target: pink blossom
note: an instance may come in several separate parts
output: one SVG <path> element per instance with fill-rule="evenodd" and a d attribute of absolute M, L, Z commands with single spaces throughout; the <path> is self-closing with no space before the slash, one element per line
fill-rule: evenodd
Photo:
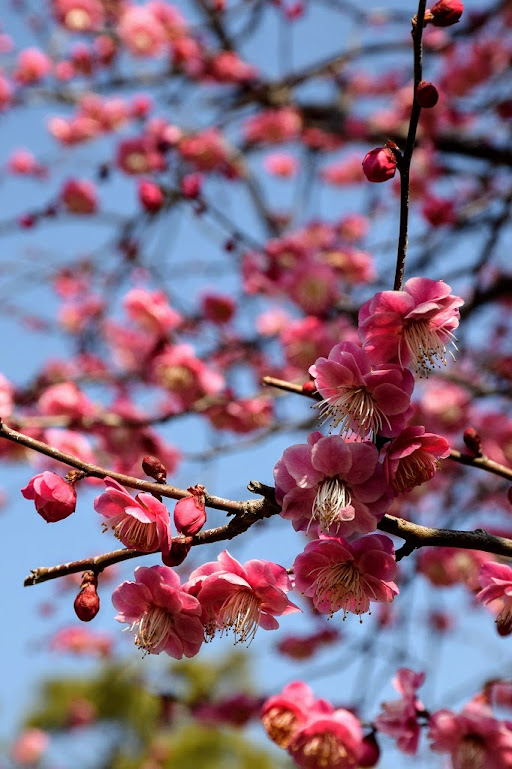
<path fill-rule="evenodd" d="M 312 260 L 301 260 L 295 269 L 291 270 L 286 277 L 286 289 L 289 296 L 305 313 L 318 314 L 326 313 L 336 302 L 340 295 L 340 288 L 333 268 L 327 264 Z"/>
<path fill-rule="evenodd" d="M 26 499 L 33 500 L 37 511 L 48 523 L 62 520 L 75 512 L 77 495 L 73 487 L 60 476 L 50 471 L 46 471 L 33 477 L 21 492 Z"/>
<path fill-rule="evenodd" d="M 313 524 L 317 524 L 323 532 L 338 536 L 348 536 L 356 532 L 367 533 L 374 530 L 391 502 L 392 495 L 386 486 L 381 466 L 378 462 L 378 449 L 371 443 L 348 443 L 340 436 L 323 436 L 319 431 L 309 435 L 307 444 L 297 444 L 286 449 L 274 470 L 277 502 L 282 505 L 281 517 L 291 520 L 296 530 L 306 530 Z"/>
<path fill-rule="evenodd" d="M 446 587 L 458 584 L 464 584 L 470 591 L 475 592 L 481 587 L 478 580 L 481 567 L 486 563 L 492 560 L 493 556 L 488 553 L 457 548 L 438 547 L 421 549 L 418 558 L 418 569 L 435 587 Z"/>
<path fill-rule="evenodd" d="M 240 434 L 246 434 L 267 426 L 272 422 L 274 411 L 274 399 L 263 396 L 236 400 L 228 399 L 225 403 L 215 404 L 206 410 L 205 414 L 212 425 L 219 430 L 228 430 Z"/>
<path fill-rule="evenodd" d="M 211 58 L 207 63 L 206 76 L 220 83 L 246 83 L 258 77 L 258 71 L 256 67 L 245 62 L 233 51 L 222 51 Z"/>
<path fill-rule="evenodd" d="M 462 298 L 451 295 L 451 287 L 442 281 L 435 281 L 425 278 L 411 278 L 405 283 L 402 291 L 388 291 L 380 292 L 362 306 L 359 312 L 359 330 L 363 345 L 373 362 L 378 363 L 385 361 L 398 363 L 402 366 L 412 365 L 419 374 L 427 376 L 431 369 L 446 364 L 446 344 L 455 344 L 453 332 L 459 324 L 459 308 L 463 303 Z"/>
<path fill-rule="evenodd" d="M 371 182 L 375 182 L 379 183 L 384 182 L 394 177 L 397 166 L 397 157 L 390 147 L 382 147 L 374 149 L 367 153 L 362 163 L 363 171 L 367 179 Z"/>
<path fill-rule="evenodd" d="M 485 605 L 498 600 L 501 609 L 496 618 L 497 628 L 500 635 L 509 635 L 512 631 L 512 568 L 509 564 L 490 561 L 481 566 L 479 577 L 479 582 L 482 588 L 475 598 Z"/>
<path fill-rule="evenodd" d="M 286 685 L 280 693 L 271 697 L 264 702 L 261 711 L 261 717 L 262 723 L 270 739 L 283 748 L 287 748 L 299 729 L 305 725 L 309 719 L 318 715 L 329 715 L 335 710 L 326 700 L 316 699 L 310 687 L 302 681 L 297 681 Z"/>
<path fill-rule="evenodd" d="M 102 4 L 99 0 L 53 0 L 53 12 L 58 22 L 62 24 L 68 29 L 73 32 L 86 32 L 98 30 L 104 24 L 104 12 Z"/>
<path fill-rule="evenodd" d="M 259 626 L 267 630 L 277 629 L 279 624 L 275 617 L 301 611 L 285 595 L 293 587 L 284 567 L 271 562 L 260 560 L 251 560 L 242 565 L 231 556 L 227 551 L 223 551 L 216 562 L 206 564 L 193 571 L 187 584 L 190 591 L 197 596 L 207 616 L 205 623 L 207 637 L 213 638 L 217 631 L 233 630 L 235 643 L 252 641 Z"/>
<path fill-rule="evenodd" d="M 400 668 L 393 682 L 393 686 L 401 695 L 401 699 L 383 703 L 381 713 L 375 718 L 375 725 L 379 731 L 396 739 L 398 748 L 408 754 L 413 755 L 417 752 L 420 734 L 420 727 L 418 723 L 418 713 L 424 710 L 423 704 L 416 696 L 416 690 L 424 683 L 425 673 L 418 673 L 406 668 Z"/>
<path fill-rule="evenodd" d="M 178 397 L 184 407 L 189 406 L 204 395 L 220 393 L 224 386 L 224 379 L 222 375 L 196 357 L 191 346 L 184 344 L 166 346 L 163 350 L 153 361 L 153 376 L 156 382 Z"/>
<path fill-rule="evenodd" d="M 89 654 L 101 657 L 108 657 L 111 653 L 113 644 L 111 636 L 107 633 L 95 632 L 82 626 L 73 625 L 59 630 L 53 637 L 50 643 L 50 649 L 60 652 L 81 655 L 85 655 Z"/>
<path fill-rule="evenodd" d="M 193 536 L 199 532 L 206 522 L 205 501 L 205 488 L 199 484 L 188 489 L 191 495 L 180 500 L 176 504 L 174 512 L 174 523 L 177 531 L 186 536 Z"/>
<path fill-rule="evenodd" d="M 326 421 L 332 418 L 334 427 L 340 426 L 340 434 L 354 433 L 360 437 L 382 435 L 388 437 L 393 437 L 399 434 L 412 414 L 410 399 L 414 386 L 414 381 L 410 372 L 395 364 L 372 365 L 365 351 L 355 344 L 348 341 L 337 345 L 330 351 L 328 359 L 319 358 L 309 370 L 323 399 L 320 410 Z"/>
<path fill-rule="evenodd" d="M 494 718 L 491 709 L 477 702 L 471 702 L 458 714 L 442 709 L 432 714 L 429 720 L 429 737 L 432 741 L 431 750 L 450 753 L 453 769 L 509 769 L 512 764 L 512 730 L 509 722 L 503 722 Z"/>
<path fill-rule="evenodd" d="M 7 164 L 8 169 L 11 173 L 19 175 L 37 175 L 42 173 L 42 168 L 32 153 L 25 149 L 18 149 L 13 151 L 8 159 Z"/>
<path fill-rule="evenodd" d="M 63 383 L 49 386 L 40 396 L 38 402 L 38 406 L 42 414 L 47 415 L 65 415 L 75 419 L 80 419 L 84 417 L 90 416 L 95 413 L 96 409 L 93 403 L 79 389 L 73 382 L 61 382 Z"/>
<path fill-rule="evenodd" d="M 13 409 L 15 388 L 4 375 L 0 373 L 0 419 L 7 419 L 11 414 Z"/>
<path fill-rule="evenodd" d="M 206 724 L 226 724 L 236 727 L 244 726 L 252 719 L 257 717 L 261 708 L 263 698 L 241 692 L 225 696 L 223 699 L 212 703 L 206 702 L 193 709 L 194 718 Z"/>
<path fill-rule="evenodd" d="M 285 153 L 273 153 L 266 156 L 263 162 L 265 170 L 271 175 L 285 178 L 289 178 L 295 175 L 298 169 L 298 162 L 293 156 Z"/>
<path fill-rule="evenodd" d="M 98 205 L 96 189 L 93 183 L 87 180 L 70 179 L 63 187 L 60 194 L 60 199 L 68 212 L 83 215 L 89 215 L 95 213 Z"/>
<path fill-rule="evenodd" d="M 166 294 L 162 291 L 156 291 L 152 292 L 141 288 L 134 288 L 125 295 L 123 305 L 129 317 L 144 330 L 163 336 L 181 324 L 182 318 L 179 313 L 170 307 Z"/>
<path fill-rule="evenodd" d="M 229 149 L 222 135 L 217 129 L 209 128 L 198 134 L 185 137 L 181 140 L 178 146 L 178 151 L 185 160 L 193 164 L 198 171 L 208 171 L 223 170 L 230 164 L 229 153 Z"/>
<path fill-rule="evenodd" d="M 116 621 L 128 623 L 130 629 L 135 630 L 135 644 L 147 653 L 158 654 L 163 651 L 173 658 L 192 657 L 197 654 L 204 640 L 204 629 L 200 618 L 202 610 L 197 599 L 184 590 L 179 577 L 173 569 L 165 566 L 135 568 L 135 581 L 125 581 L 113 591 L 112 602 L 119 613 L 116 617 Z"/>
<path fill-rule="evenodd" d="M 304 594 L 311 598 L 317 611 L 331 615 L 342 608 L 345 618 L 347 611 L 359 615 L 369 611 L 371 601 L 390 603 L 399 592 L 394 580 L 397 572 L 393 543 L 388 537 L 378 534 L 358 538 L 351 544 L 341 537 L 323 537 L 308 544 L 303 553 L 297 556 L 293 566 L 296 587 Z"/>
<path fill-rule="evenodd" d="M 161 186 L 150 180 L 139 180 L 137 188 L 137 192 L 139 201 L 143 209 L 149 213 L 153 214 L 160 211 L 165 201 L 165 196 Z"/>
<path fill-rule="evenodd" d="M 386 452 L 383 464 L 387 482 L 397 494 L 410 491 L 415 487 L 433 478 L 439 466 L 439 460 L 448 456 L 451 448 L 445 438 L 431 433 L 426 433 L 423 426 L 411 426 L 404 429 L 386 448 Z"/>
<path fill-rule="evenodd" d="M 336 186 L 342 186 L 360 183 L 364 178 L 359 154 L 358 155 L 348 156 L 340 160 L 325 167 L 320 174 L 323 181 Z"/>
<path fill-rule="evenodd" d="M 169 524 L 169 512 L 163 503 L 150 494 L 141 493 L 132 498 L 118 482 L 106 476 L 104 480 L 107 489 L 94 500 L 94 509 L 106 518 L 109 523 L 104 525 L 111 528 L 118 539 L 127 547 L 146 552 L 161 550 L 164 555 L 168 555 L 172 541 L 172 536 Z"/>
<path fill-rule="evenodd" d="M 235 301 L 229 296 L 211 292 L 207 292 L 202 295 L 201 300 L 201 307 L 205 318 L 214 323 L 221 325 L 229 322 L 233 317 L 237 309 Z"/>
<path fill-rule="evenodd" d="M 261 142 L 275 144 L 297 138 L 302 125 L 302 120 L 298 112 L 293 107 L 281 107 L 283 108 L 263 111 L 258 114 L 247 119 L 243 126 L 243 132 L 246 140 L 252 143 Z"/>
<path fill-rule="evenodd" d="M 16 740 L 11 748 L 11 757 L 17 764 L 33 766 L 37 764 L 48 747 L 50 742 L 50 737 L 45 731 L 35 728 L 26 728 Z"/>
<path fill-rule="evenodd" d="M 165 164 L 164 157 L 158 148 L 156 138 L 149 136 L 123 140 L 117 147 L 116 162 L 117 166 L 126 173 L 131 175 L 142 174 L 146 174 L 163 169 Z"/>
<path fill-rule="evenodd" d="M 52 66 L 51 59 L 43 52 L 36 48 L 26 48 L 19 53 L 17 60 L 14 76 L 18 82 L 24 85 L 37 83 L 50 73 Z"/>
<path fill-rule="evenodd" d="M 309 719 L 305 726 L 297 730 L 287 749 L 297 765 L 303 769 L 353 769 L 359 765 L 359 759 L 363 751 L 361 726 L 357 717 L 347 710 L 341 709 L 334 710 L 331 714 L 317 715 Z"/>
<path fill-rule="evenodd" d="M 119 21 L 118 30 L 119 36 L 123 43 L 134 56 L 141 57 L 152 57 L 160 54 L 167 39 L 166 30 L 160 21 L 152 11 L 150 6 L 143 6 L 127 5 Z"/>

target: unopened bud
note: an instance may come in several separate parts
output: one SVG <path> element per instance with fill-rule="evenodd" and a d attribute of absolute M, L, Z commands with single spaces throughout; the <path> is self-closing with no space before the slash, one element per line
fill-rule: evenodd
<path fill-rule="evenodd" d="M 443 27 L 447 27 L 457 23 L 460 19 L 464 10 L 464 6 L 461 0 L 439 0 L 431 9 L 426 11 L 425 20 L 431 22 L 434 26 Z"/>
<path fill-rule="evenodd" d="M 93 571 L 85 571 L 83 576 L 80 590 L 74 601 L 74 609 L 77 616 L 81 621 L 87 622 L 93 619 L 99 611 L 100 605 L 100 600 L 97 591 L 97 577 Z"/>
<path fill-rule="evenodd" d="M 481 439 L 479 433 L 475 429 L 470 427 L 465 430 L 463 435 L 463 439 L 466 446 L 473 456 L 477 457 L 481 457 L 483 453 L 481 445 Z"/>
<path fill-rule="evenodd" d="M 416 91 L 416 99 L 420 107 L 425 108 L 432 108 L 437 104 L 439 97 L 437 89 L 431 82 L 423 80 L 418 84 Z"/>
<path fill-rule="evenodd" d="M 158 483 L 165 484 L 167 475 L 166 467 L 163 464 L 158 458 L 151 455 L 143 457 L 142 464 L 142 468 L 144 472 Z"/>
<path fill-rule="evenodd" d="M 312 380 L 310 380 L 305 382 L 302 386 L 302 390 L 304 394 L 311 395 L 317 392 L 317 387 L 316 383 Z"/>
<path fill-rule="evenodd" d="M 164 203 L 164 194 L 162 188 L 151 180 L 140 180 L 138 186 L 138 198 L 143 208 L 149 213 L 153 214 L 159 212 Z"/>
<path fill-rule="evenodd" d="M 387 147 L 375 148 L 366 154 L 362 164 L 364 174 L 369 181 L 378 183 L 386 181 L 394 177 L 397 165 L 397 157 L 391 148 Z"/>
<path fill-rule="evenodd" d="M 186 541 L 173 540 L 169 554 L 167 555 L 162 554 L 162 561 L 166 566 L 175 567 L 183 563 L 191 548 L 191 543 Z"/>
<path fill-rule="evenodd" d="M 378 763 L 380 756 L 380 748 L 376 739 L 375 734 L 372 732 L 362 739 L 362 752 L 358 761 L 358 766 L 362 768 L 365 767 L 373 767 Z"/>
<path fill-rule="evenodd" d="M 205 500 L 205 490 L 204 486 L 198 484 L 188 489 L 191 495 L 178 501 L 175 507 L 174 514 L 174 521 L 177 531 L 186 536 L 194 536 L 203 526 L 206 521 Z"/>

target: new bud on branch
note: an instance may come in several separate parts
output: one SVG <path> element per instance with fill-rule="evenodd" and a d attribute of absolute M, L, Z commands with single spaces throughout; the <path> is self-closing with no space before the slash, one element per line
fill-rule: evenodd
<path fill-rule="evenodd" d="M 397 157 L 391 148 L 388 146 L 374 149 L 367 153 L 362 164 L 364 173 L 368 181 L 379 183 L 387 181 L 395 176 L 397 165 Z"/>
<path fill-rule="evenodd" d="M 77 496 L 73 485 L 67 482 L 60 476 L 55 473 L 46 471 L 33 477 L 27 485 L 21 492 L 26 499 L 33 500 L 37 511 L 48 523 L 62 520 L 75 512 Z"/>
<path fill-rule="evenodd" d="M 188 489 L 191 495 L 178 501 L 175 507 L 174 514 L 174 521 L 177 531 L 186 536 L 193 536 L 201 529 L 206 521 L 205 502 L 205 487 L 199 484 Z"/>
<path fill-rule="evenodd" d="M 92 570 L 84 572 L 81 585 L 80 590 L 74 601 L 74 609 L 77 616 L 82 622 L 87 622 L 93 619 L 99 611 L 100 605 L 100 600 L 97 591 L 97 576 Z"/>

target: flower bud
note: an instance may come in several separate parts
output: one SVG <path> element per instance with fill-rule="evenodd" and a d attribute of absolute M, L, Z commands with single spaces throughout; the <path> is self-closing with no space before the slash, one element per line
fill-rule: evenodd
<path fill-rule="evenodd" d="M 420 107 L 425 108 L 432 108 L 437 104 L 439 97 L 437 89 L 431 82 L 423 80 L 418 84 L 416 91 L 416 100 Z"/>
<path fill-rule="evenodd" d="M 151 455 L 143 457 L 142 464 L 142 468 L 144 472 L 158 483 L 166 483 L 167 472 L 166 468 L 158 458 Z"/>
<path fill-rule="evenodd" d="M 306 381 L 302 386 L 302 392 L 308 395 L 311 395 L 317 392 L 317 386 L 314 380 L 308 380 L 310 381 Z"/>
<path fill-rule="evenodd" d="M 138 198 L 143 208 L 149 213 L 153 214 L 158 212 L 162 208 L 164 201 L 164 194 L 162 189 L 160 186 L 149 180 L 141 180 L 138 184 Z"/>
<path fill-rule="evenodd" d="M 34 501 L 37 512 L 43 517 L 46 522 L 56 522 L 62 520 L 72 514 L 76 507 L 76 493 L 72 484 L 67 483 L 62 477 L 55 473 L 46 471 L 33 477 L 27 485 L 21 492 L 25 498 Z"/>
<path fill-rule="evenodd" d="M 194 536 L 203 526 L 206 520 L 205 503 L 205 488 L 199 484 L 188 489 L 191 495 L 178 501 L 175 507 L 174 514 L 174 521 L 177 531 L 186 536 Z"/>
<path fill-rule="evenodd" d="M 376 739 L 375 734 L 372 732 L 362 739 L 362 752 L 358 760 L 358 766 L 362 768 L 365 767 L 373 767 L 377 765 L 380 757 L 380 748 Z"/>
<path fill-rule="evenodd" d="M 362 164 L 364 174 L 369 181 L 378 183 L 386 181 L 394 177 L 397 165 L 397 159 L 395 154 L 388 146 L 374 149 L 367 153 Z"/>
<path fill-rule="evenodd" d="M 184 176 L 181 182 L 181 191 L 183 195 L 187 198 L 196 198 L 200 195 L 201 191 L 202 183 L 202 178 L 200 174 L 196 174 L 188 174 Z"/>
<path fill-rule="evenodd" d="M 191 548 L 191 542 L 173 540 L 170 551 L 168 555 L 162 553 L 162 561 L 166 566 L 175 567 L 183 563 Z"/>
<path fill-rule="evenodd" d="M 425 18 L 431 21 L 434 26 L 443 27 L 451 26 L 459 21 L 464 10 L 464 6 L 461 0 L 438 0 L 438 1 L 429 12 L 427 10 Z"/>
<path fill-rule="evenodd" d="M 81 621 L 87 622 L 93 619 L 99 611 L 100 605 L 100 600 L 97 591 L 97 578 L 94 572 L 90 571 L 85 571 L 83 576 L 80 590 L 74 601 L 74 609 L 77 616 Z"/>
<path fill-rule="evenodd" d="M 481 437 L 475 429 L 470 427 L 465 430 L 463 435 L 463 439 L 466 446 L 474 457 L 482 457 Z"/>

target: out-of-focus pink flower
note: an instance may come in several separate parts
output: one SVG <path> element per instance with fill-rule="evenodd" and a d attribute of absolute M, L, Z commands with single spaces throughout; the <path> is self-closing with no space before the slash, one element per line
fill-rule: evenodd
<path fill-rule="evenodd" d="M 57 21 L 73 32 L 83 32 L 96 31 L 103 25 L 105 16 L 102 3 L 98 0 L 53 0 L 53 13 Z"/>
<path fill-rule="evenodd" d="M 36 48 L 26 48 L 19 53 L 14 74 L 14 78 L 23 85 L 32 84 L 37 83 L 50 73 L 52 66 L 51 59 L 43 52 Z"/>
<path fill-rule="evenodd" d="M 209 292 L 202 295 L 201 300 L 202 311 L 205 317 L 212 322 L 221 325 L 230 321 L 233 317 L 236 311 L 236 302 L 229 296 L 223 295 L 216 293 Z"/>
<path fill-rule="evenodd" d="M 174 523 L 177 531 L 186 536 L 193 536 L 200 531 L 206 522 L 205 499 L 205 488 L 199 484 L 188 489 L 191 495 L 180 500 L 176 503 L 174 511 Z"/>
<path fill-rule="evenodd" d="M 355 769 L 358 765 L 358 759 L 363 754 L 361 722 L 350 712 L 342 708 L 334 710 L 331 714 L 317 715 L 309 719 L 305 726 L 297 730 L 287 749 L 297 765 L 303 769 L 316 769 L 320 766 L 324 769 Z"/>
<path fill-rule="evenodd" d="M 340 289 L 334 269 L 328 264 L 309 259 L 300 262 L 295 269 L 289 271 L 286 277 L 286 291 L 288 295 L 305 313 L 318 314 L 326 313 L 336 302 L 340 295 Z"/>
<path fill-rule="evenodd" d="M 382 435 L 388 437 L 393 437 L 399 434 L 412 414 L 410 399 L 414 386 L 414 381 L 410 372 L 395 364 L 385 364 L 372 366 L 369 358 L 364 350 L 356 344 L 349 342 L 344 342 L 337 345 L 330 351 L 328 359 L 319 358 L 309 370 L 323 399 L 320 410 L 326 421 L 332 418 L 334 427 L 340 426 L 340 434 L 354 433 L 360 437 Z"/>
<path fill-rule="evenodd" d="M 259 626 L 267 630 L 276 629 L 280 626 L 275 616 L 281 616 L 300 611 L 288 598 L 286 594 L 293 587 L 284 567 L 271 562 L 260 560 L 251 560 L 242 565 L 226 551 L 222 551 L 216 562 L 205 564 L 192 572 L 186 587 L 197 597 L 206 613 L 205 628 L 207 637 L 213 638 L 218 631 L 233 630 L 235 642 L 251 643 Z"/>
<path fill-rule="evenodd" d="M 323 532 L 336 536 L 348 536 L 354 533 L 367 533 L 373 531 L 391 503 L 392 493 L 386 486 L 381 466 L 378 462 L 378 451 L 373 443 L 348 443 L 340 436 L 323 436 L 319 431 L 309 435 L 307 444 L 297 444 L 286 449 L 275 467 L 276 499 L 282 506 L 282 517 L 291 520 L 296 530 L 305 530 L 317 524 Z"/>
<path fill-rule="evenodd" d="M 403 366 L 413 365 L 419 374 L 427 376 L 430 371 L 441 364 L 446 365 L 446 344 L 454 344 L 453 332 L 459 325 L 459 308 L 463 303 L 462 298 L 451 295 L 451 287 L 442 281 L 434 281 L 427 278 L 411 278 L 405 283 L 402 291 L 388 291 L 380 292 L 362 306 L 359 312 L 359 330 L 363 345 L 374 363 L 381 363 L 385 361 L 396 362 Z"/>
<path fill-rule="evenodd" d="M 302 120 L 298 112 L 293 107 L 284 107 L 264 111 L 247 119 L 243 126 L 243 132 L 246 140 L 252 143 L 261 142 L 275 144 L 297 138 L 302 126 Z"/>
<path fill-rule="evenodd" d="M 404 429 L 386 448 L 386 452 L 383 464 L 387 482 L 394 489 L 397 494 L 410 491 L 415 487 L 433 478 L 439 466 L 439 460 L 448 456 L 451 448 L 445 438 L 431 433 L 426 433 L 423 426 L 411 426 Z"/>
<path fill-rule="evenodd" d="M 423 199 L 422 214 L 427 221 L 434 227 L 456 224 L 457 218 L 454 201 L 447 198 L 443 198 L 432 195 L 426 194 Z"/>
<path fill-rule="evenodd" d="M 17 149 L 12 152 L 7 162 L 8 169 L 12 174 L 23 175 L 41 175 L 44 170 L 30 151 L 25 149 Z"/>
<path fill-rule="evenodd" d="M 450 753 L 453 769 L 509 769 L 512 764 L 512 730 L 509 722 L 503 722 L 494 718 L 491 709 L 480 703 L 471 702 L 458 714 L 442 709 L 432 714 L 429 720 L 429 735 L 432 751 Z"/>
<path fill-rule="evenodd" d="M 65 415 L 75 419 L 78 419 L 92 415 L 96 410 L 95 405 L 86 397 L 73 382 L 65 382 L 47 387 L 38 399 L 38 407 L 42 414 L 47 415 Z"/>
<path fill-rule="evenodd" d="M 178 147 L 179 152 L 185 160 L 194 165 L 198 171 L 212 172 L 213 171 L 224 171 L 232 167 L 229 148 L 221 133 L 217 129 L 209 128 L 195 135 L 187 136 L 180 141 Z"/>
<path fill-rule="evenodd" d="M 37 511 L 48 523 L 62 520 L 75 512 L 77 495 L 73 487 L 60 476 L 50 471 L 46 471 L 33 477 L 21 492 L 26 499 L 33 500 Z"/>
<path fill-rule="evenodd" d="M 367 179 L 371 182 L 375 182 L 379 183 L 384 182 L 394 177 L 397 166 L 397 158 L 394 152 L 388 146 L 374 149 L 367 153 L 362 163 L 363 171 Z"/>
<path fill-rule="evenodd" d="M 342 186 L 361 183 L 364 179 L 363 172 L 359 155 L 355 156 L 348 156 L 339 161 L 332 163 L 324 168 L 320 173 L 322 180 L 330 184 L 338 186 Z"/>
<path fill-rule="evenodd" d="M 331 615 L 343 608 L 344 618 L 348 612 L 360 615 L 370 610 L 370 601 L 390 603 L 399 591 L 394 581 L 397 571 L 393 542 L 388 537 L 379 534 L 375 534 L 360 538 L 351 543 L 342 538 L 324 537 L 309 543 L 302 554 L 297 556 L 293 566 L 296 587 L 304 594 L 311 598 L 317 611 Z"/>
<path fill-rule="evenodd" d="M 33 766 L 38 763 L 41 757 L 48 747 L 50 742 L 49 735 L 41 729 L 29 728 L 22 732 L 16 740 L 11 748 L 11 757 L 17 764 Z"/>
<path fill-rule="evenodd" d="M 71 179 L 66 182 L 61 191 L 60 196 L 61 201 L 68 212 L 83 215 L 89 215 L 96 212 L 98 204 L 95 185 L 88 180 L 83 180 Z"/>
<path fill-rule="evenodd" d="M 325 700 L 315 698 L 313 692 L 309 686 L 300 680 L 286 685 L 280 693 L 271 697 L 264 702 L 261 711 L 261 717 L 262 723 L 270 739 L 281 747 L 286 749 L 299 729 L 305 725 L 309 719 L 318 715 L 330 715 L 334 710 L 333 706 Z"/>
<path fill-rule="evenodd" d="M 116 156 L 116 165 L 126 173 L 131 175 L 142 174 L 146 174 L 164 169 L 165 161 L 164 157 L 158 148 L 156 138 L 148 136 L 123 140 L 118 146 Z"/>
<path fill-rule="evenodd" d="M 156 382 L 178 397 L 184 407 L 189 406 L 204 395 L 220 393 L 224 386 L 224 379 L 222 375 L 196 357 L 191 346 L 184 344 L 168 346 L 153 360 L 153 377 Z"/>
<path fill-rule="evenodd" d="M 434 586 L 439 587 L 451 586 L 457 584 L 464 584 L 471 592 L 476 592 L 480 587 L 478 579 L 481 566 L 494 558 L 488 553 L 478 551 L 462 550 L 458 548 L 426 548 L 421 550 L 418 559 L 418 571 L 423 574 Z"/>
<path fill-rule="evenodd" d="M 204 629 L 201 620 L 202 609 L 197 599 L 184 590 L 179 577 L 171 568 L 164 566 L 135 568 L 135 581 L 125 581 L 113 591 L 112 602 L 119 613 L 116 617 L 116 621 L 128 623 L 131 630 L 135 629 L 135 644 L 147 653 L 158 654 L 163 651 L 173 658 L 192 657 L 197 654 L 204 640 Z"/>
<path fill-rule="evenodd" d="M 438 0 L 431 10 L 425 12 L 425 20 L 429 20 L 434 26 L 441 27 L 451 26 L 459 21 L 464 9 L 464 6 L 461 0 Z"/>
<path fill-rule="evenodd" d="M 106 476 L 104 480 L 107 489 L 94 500 L 94 509 L 106 518 L 108 522 L 105 526 L 111 528 L 118 539 L 127 547 L 146 552 L 161 550 L 164 555 L 168 555 L 172 542 L 172 536 L 169 524 L 169 512 L 163 503 L 150 494 L 142 493 L 132 498 L 118 482 Z"/>
<path fill-rule="evenodd" d="M 285 178 L 289 178 L 295 175 L 298 169 L 298 162 L 293 156 L 285 153 L 273 153 L 266 156 L 263 162 L 265 170 L 271 175 Z"/>
<path fill-rule="evenodd" d="M 143 6 L 127 5 L 124 10 L 119 21 L 118 30 L 119 36 L 122 42 L 133 55 L 139 57 L 154 57 L 161 53 L 167 39 L 166 30 L 160 21 L 152 11 L 151 6 Z"/>
<path fill-rule="evenodd" d="M 477 600 L 484 604 L 488 604 L 494 601 L 499 601 L 502 607 L 496 618 L 497 627 L 499 634 L 504 636 L 512 633 L 512 567 L 507 564 L 490 561 L 490 562 L 482 564 L 479 575 L 479 582 L 482 588 L 480 592 L 476 595 Z"/>
<path fill-rule="evenodd" d="M 152 214 L 156 213 L 161 210 L 165 200 L 163 191 L 160 185 L 157 184 L 150 180 L 140 180 L 137 189 L 138 198 L 144 210 Z"/>
<path fill-rule="evenodd" d="M 381 712 L 375 720 L 375 725 L 379 731 L 396 739 L 398 748 L 407 754 L 414 755 L 417 751 L 420 734 L 420 727 L 418 721 L 418 713 L 424 710 L 423 703 L 416 697 L 416 690 L 424 683 L 425 673 L 417 673 L 407 668 L 400 668 L 393 682 L 393 686 L 401 695 L 401 699 L 383 703 Z"/>
<path fill-rule="evenodd" d="M 194 718 L 203 723 L 210 724 L 226 724 L 237 727 L 244 726 L 251 720 L 257 717 L 260 711 L 262 704 L 262 698 L 256 696 L 243 693 L 236 693 L 225 697 L 219 701 L 213 703 L 209 702 L 199 705 L 199 707 L 194 707 L 193 712 Z"/>
<path fill-rule="evenodd" d="M 14 403 L 14 396 L 15 388 L 4 375 L 0 373 L 0 419 L 6 419 L 11 415 Z"/>
<path fill-rule="evenodd" d="M 0 111 L 8 108 L 11 102 L 13 91 L 12 85 L 7 78 L 0 74 Z"/>
<path fill-rule="evenodd" d="M 111 654 L 113 643 L 111 635 L 106 633 L 96 632 L 82 626 L 73 625 L 59 630 L 53 637 L 50 643 L 50 649 L 60 652 L 81 655 L 85 655 L 89 654 L 101 657 L 107 657 Z"/>
<path fill-rule="evenodd" d="M 246 398 L 235 401 L 230 399 L 225 403 L 213 405 L 206 410 L 205 414 L 210 422 L 219 430 L 228 430 L 240 434 L 246 434 L 267 426 L 272 422 L 274 404 L 273 399 L 263 396 L 252 398 Z"/>
<path fill-rule="evenodd" d="M 164 336 L 170 331 L 179 326 L 182 321 L 181 315 L 170 307 L 166 294 L 162 291 L 156 291 L 152 292 L 141 288 L 134 288 L 125 295 L 123 305 L 130 319 L 137 323 L 144 330 Z"/>

